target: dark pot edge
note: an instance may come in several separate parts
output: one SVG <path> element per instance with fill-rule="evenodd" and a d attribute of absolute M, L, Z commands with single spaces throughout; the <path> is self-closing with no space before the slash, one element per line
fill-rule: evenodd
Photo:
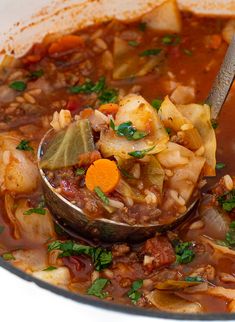
<path fill-rule="evenodd" d="M 104 301 L 83 295 L 76 294 L 63 289 L 52 285 L 38 279 L 20 270 L 4 260 L 0 257 L 0 267 L 1 267 L 21 278 L 28 282 L 32 282 L 44 289 L 52 292 L 56 294 L 80 303 L 87 305 L 91 305 L 98 308 L 117 312 L 126 314 L 137 315 L 155 318 L 159 318 L 180 320 L 184 320 L 188 321 L 193 320 L 203 321 L 222 320 L 235 320 L 235 313 L 231 314 L 201 314 L 203 315 L 169 313 L 161 312 L 150 310 L 143 309 L 136 307 L 127 306 L 119 304 L 115 304 L 107 301 Z"/>

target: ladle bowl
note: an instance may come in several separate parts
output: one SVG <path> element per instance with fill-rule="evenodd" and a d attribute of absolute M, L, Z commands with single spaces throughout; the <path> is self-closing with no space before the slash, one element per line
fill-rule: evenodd
<path fill-rule="evenodd" d="M 200 194 L 199 192 L 195 191 L 192 198 L 188 203 L 186 212 L 178 215 L 178 217 L 172 218 L 168 222 L 142 225 L 131 225 L 124 223 L 114 221 L 104 218 L 99 218 L 95 219 L 90 217 L 80 208 L 70 202 L 56 191 L 48 180 L 44 172 L 40 167 L 40 163 L 38 163 L 41 177 L 45 201 L 48 208 L 52 214 L 56 222 L 66 230 L 70 234 L 74 236 L 78 235 L 82 235 L 86 237 L 101 240 L 108 242 L 124 241 L 137 242 L 141 241 L 150 237 L 157 232 L 163 232 L 172 229 L 189 215 L 199 200 Z M 234 78 L 235 70 L 235 39 L 234 36 L 228 49 L 218 74 L 206 101 L 211 107 L 211 113 L 213 119 L 217 117 L 226 98 Z M 38 161 L 43 154 L 44 145 L 51 132 L 51 130 L 46 133 L 41 142 L 38 149 Z"/>

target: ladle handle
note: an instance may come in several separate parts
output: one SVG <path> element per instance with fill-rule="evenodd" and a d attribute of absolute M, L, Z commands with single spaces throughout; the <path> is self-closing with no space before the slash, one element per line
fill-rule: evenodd
<path fill-rule="evenodd" d="M 216 119 L 227 96 L 235 76 L 235 35 L 233 35 L 231 42 L 228 48 L 222 64 L 213 84 L 208 96 L 206 102 L 211 108 L 211 118 Z"/>

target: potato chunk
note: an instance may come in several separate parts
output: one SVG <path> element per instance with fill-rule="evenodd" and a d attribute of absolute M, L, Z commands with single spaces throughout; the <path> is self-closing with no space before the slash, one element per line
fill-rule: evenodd
<path fill-rule="evenodd" d="M 162 32 L 179 33 L 181 30 L 181 24 L 182 26 L 180 12 L 178 8 L 177 4 L 175 0 L 166 0 L 162 5 L 158 6 L 155 8 L 150 12 L 143 16 L 142 21 L 146 23 L 149 28 L 154 30 L 157 31 Z"/>

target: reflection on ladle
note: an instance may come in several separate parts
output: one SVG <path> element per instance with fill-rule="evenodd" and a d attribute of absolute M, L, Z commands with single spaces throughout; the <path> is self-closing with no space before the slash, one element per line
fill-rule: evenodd
<path fill-rule="evenodd" d="M 155 233 L 172 229 L 177 224 L 186 218 L 190 213 L 197 203 L 199 197 L 197 196 L 188 203 L 187 210 L 174 220 L 167 224 L 157 224 L 131 225 L 124 223 L 116 222 L 105 218 L 93 219 L 89 218 L 82 209 L 71 203 L 57 192 L 54 189 L 49 182 L 43 170 L 39 166 L 40 175 L 41 175 L 45 201 L 49 209 L 53 215 L 57 223 L 63 227 L 68 232 L 75 237 L 80 234 L 89 237 L 100 239 L 108 242 L 123 241 L 137 242 L 149 238 Z M 211 106 L 211 113 L 212 119 L 216 119 L 227 96 L 235 75 L 235 40 L 234 36 L 226 53 L 224 60 L 207 99 L 206 103 Z M 45 143 L 50 131 L 46 133 L 39 146 L 38 153 L 38 160 L 42 156 Z"/>

